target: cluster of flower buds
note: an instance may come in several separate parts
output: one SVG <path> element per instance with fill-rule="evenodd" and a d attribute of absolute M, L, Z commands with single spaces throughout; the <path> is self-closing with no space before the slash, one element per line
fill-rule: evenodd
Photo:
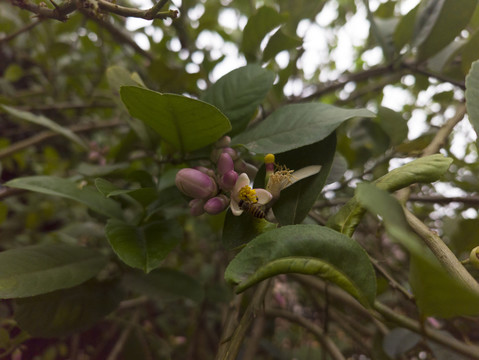
<path fill-rule="evenodd" d="M 257 171 L 256 168 L 240 159 L 236 151 L 229 146 L 231 141 L 230 136 L 225 136 L 216 143 L 211 155 L 212 162 L 216 165 L 215 170 L 201 166 L 190 168 L 181 169 L 176 176 L 176 185 L 181 192 L 192 198 L 189 204 L 191 215 L 198 216 L 205 212 L 212 215 L 219 214 L 229 206 L 230 202 L 230 198 L 228 195 L 234 188 L 239 177 L 237 169 L 241 172 L 250 171 L 250 172 Z"/>
<path fill-rule="evenodd" d="M 198 216 L 206 212 L 212 215 L 221 213 L 230 205 L 233 214 L 239 216 L 245 211 L 250 212 L 253 216 L 265 218 L 265 205 L 270 204 L 279 198 L 280 191 L 297 181 L 317 173 L 321 166 L 310 166 L 295 172 L 286 168 L 275 165 L 275 157 L 271 154 L 265 155 L 266 177 L 266 189 L 251 189 L 249 180 L 256 175 L 257 168 L 241 159 L 236 151 L 229 146 L 231 141 L 230 136 L 225 136 L 217 142 L 211 154 L 211 160 L 215 165 L 215 170 L 203 166 L 181 169 L 176 176 L 176 185 L 181 192 L 193 199 L 189 203 L 191 215 Z"/>

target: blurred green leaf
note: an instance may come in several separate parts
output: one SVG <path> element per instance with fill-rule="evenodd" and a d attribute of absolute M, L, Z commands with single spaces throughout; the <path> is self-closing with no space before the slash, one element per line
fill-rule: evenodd
<path fill-rule="evenodd" d="M 123 280 L 128 289 L 149 296 L 158 298 L 160 300 L 174 300 L 181 298 L 190 299 L 198 303 L 202 302 L 205 294 L 202 285 L 194 278 L 184 273 L 174 269 L 168 268 L 158 268 L 147 274 L 128 273 Z"/>
<path fill-rule="evenodd" d="M 122 99 L 131 115 L 143 121 L 152 128 L 167 142 L 183 153 L 199 149 L 214 142 L 231 129 L 231 125 L 226 117 L 215 107 L 207 103 L 187 97 L 173 94 L 163 94 L 147 89 L 130 86 L 122 86 L 120 91 Z"/>
<path fill-rule="evenodd" d="M 82 147 L 87 151 L 88 147 L 82 139 L 68 128 L 63 127 L 46 117 L 41 115 L 36 115 L 30 112 L 25 111 L 16 109 L 12 107 L 5 105 L 0 105 L 6 112 L 13 116 L 30 122 L 47 128 L 66 137 L 72 141 L 76 143 Z"/>
<path fill-rule="evenodd" d="M 374 270 L 365 251 L 359 246 L 357 242 L 335 231 L 325 227 L 314 225 L 290 225 L 267 232 L 252 240 L 229 264 L 225 273 L 225 279 L 232 284 L 237 284 L 236 292 L 241 292 L 265 279 L 279 274 L 290 273 L 300 273 L 320 276 L 334 283 L 355 297 L 365 306 L 371 305 L 374 301 L 376 290 L 376 282 Z"/>
<path fill-rule="evenodd" d="M 140 226 L 131 225 L 115 219 L 110 219 L 107 224 L 105 229 L 108 240 L 114 251 L 123 262 L 131 267 L 140 269 L 147 273 L 156 268 L 177 245 L 181 237 L 181 232 L 179 228 L 171 227 L 169 221 L 157 221 Z"/>
<path fill-rule="evenodd" d="M 286 34 L 282 28 L 280 28 L 272 35 L 267 44 L 265 48 L 263 53 L 263 57 L 262 62 L 267 62 L 268 61 L 282 51 L 293 49 L 301 46 L 302 42 L 300 38 Z"/>
<path fill-rule="evenodd" d="M 120 219 L 123 217 L 122 211 L 120 205 L 113 200 L 105 198 L 103 195 L 88 187 L 80 188 L 78 184 L 66 179 L 49 176 L 33 176 L 20 178 L 9 181 L 5 185 L 10 187 L 33 191 L 45 194 L 63 197 L 80 202 L 84 204 L 94 211 L 109 217 Z"/>
<path fill-rule="evenodd" d="M 465 315 L 479 315 L 479 294 L 470 289 L 467 285 L 452 277 L 439 263 L 428 248 L 423 245 L 421 240 L 410 230 L 401 206 L 397 200 L 385 191 L 378 188 L 371 184 L 360 184 L 357 189 L 356 195 L 360 203 L 370 211 L 383 219 L 386 229 L 393 239 L 401 243 L 411 253 L 410 284 L 416 299 L 416 303 L 423 316 L 432 316 L 449 317 Z"/>
<path fill-rule="evenodd" d="M 447 0 L 429 0 L 421 3 L 415 27 L 414 44 L 418 49 L 418 62 L 429 58 L 443 48 L 453 40 L 469 22 L 477 4 L 477 0 L 457 0 L 453 1 Z"/>
<path fill-rule="evenodd" d="M 397 145 L 402 143 L 407 137 L 408 132 L 408 128 L 407 123 L 400 113 L 386 107 L 380 106 L 378 109 L 378 114 L 377 118 L 378 122 L 381 127 L 387 134 L 391 140 L 391 145 Z"/>
<path fill-rule="evenodd" d="M 470 70 L 472 64 L 475 60 L 479 59 L 479 30 L 477 30 L 467 39 L 467 43 L 466 43 L 463 48 L 461 62 L 461 67 L 464 74 L 468 74 Z"/>
<path fill-rule="evenodd" d="M 275 77 L 274 73 L 255 64 L 251 64 L 234 70 L 225 75 L 214 84 L 207 89 L 203 97 L 204 101 L 213 105 L 223 112 L 230 121 L 232 125 L 231 135 L 234 135 L 244 130 L 259 106 L 272 86 Z"/>
<path fill-rule="evenodd" d="M 95 250 L 82 247 L 59 244 L 49 244 L 24 247 L 0 252 L 0 298 L 16 298 L 33 296 L 75 286 L 97 275 L 107 262 L 107 258 Z"/>
<path fill-rule="evenodd" d="M 14 317 L 20 328 L 28 332 L 31 336 L 43 338 L 60 337 L 64 337 L 88 328 L 92 326 L 114 310 L 118 305 L 121 299 L 121 293 L 115 283 L 107 283 L 87 282 L 87 283 L 68 289 L 59 290 L 46 294 L 15 300 L 16 305 Z"/>
<path fill-rule="evenodd" d="M 286 20 L 286 16 L 280 14 L 274 9 L 270 7 L 264 6 L 259 8 L 255 14 L 250 17 L 243 31 L 243 37 L 241 46 L 241 50 L 245 55 L 246 59 L 251 62 L 255 60 L 259 51 L 260 45 L 263 39 L 267 34 Z"/>
<path fill-rule="evenodd" d="M 276 154 L 280 153 L 314 143 L 324 139 L 329 135 L 343 122 L 348 119 L 355 117 L 375 117 L 373 113 L 365 109 L 344 109 L 321 103 L 307 103 L 305 104 L 297 104 L 287 105 L 277 110 L 256 126 L 251 127 L 233 139 L 232 144 L 242 144 L 251 151 L 259 153 L 272 153 Z"/>
<path fill-rule="evenodd" d="M 278 201 L 274 204 L 273 209 L 275 216 L 282 226 L 301 223 L 308 214 L 325 184 L 332 165 L 336 148 L 336 134 L 334 132 L 325 139 L 317 143 L 279 154 L 276 158 L 276 162 L 286 166 L 291 169 L 298 170 L 307 166 L 316 165 L 321 165 L 321 170 L 316 174 L 301 180 L 282 190 Z"/>
<path fill-rule="evenodd" d="M 398 52 L 408 43 L 411 42 L 414 32 L 414 24 L 416 20 L 416 16 L 419 8 L 419 4 L 402 17 L 401 18 L 395 29 L 393 36 L 393 41 Z"/>
<path fill-rule="evenodd" d="M 383 347 L 388 356 L 394 359 L 400 358 L 402 356 L 415 346 L 422 340 L 421 336 L 407 329 L 403 328 L 394 328 L 386 334 L 383 340 Z"/>
<path fill-rule="evenodd" d="M 437 154 L 417 159 L 391 171 L 373 182 L 380 189 L 393 192 L 417 182 L 420 183 L 429 183 L 438 180 L 447 170 L 452 162 L 452 158 L 447 158 L 440 154 Z M 351 237 L 365 212 L 355 196 L 351 199 L 333 216 L 328 219 L 328 226 Z"/>
<path fill-rule="evenodd" d="M 465 94 L 466 100 L 466 104 L 468 115 L 469 120 L 475 131 L 477 136 L 479 133 L 479 74 L 479 61 L 474 61 L 471 66 L 469 73 L 466 78 L 466 89 Z M 476 139 L 476 145 L 478 142 Z M 477 138 L 479 139 L 479 135 Z"/>
<path fill-rule="evenodd" d="M 3 77 L 6 80 L 10 82 L 15 82 L 19 80 L 23 77 L 24 73 L 22 67 L 17 64 L 12 64 L 8 66 L 4 72 Z"/>

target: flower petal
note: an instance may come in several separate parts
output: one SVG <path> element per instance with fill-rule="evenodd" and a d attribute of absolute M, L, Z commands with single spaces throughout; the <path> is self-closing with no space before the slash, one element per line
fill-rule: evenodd
<path fill-rule="evenodd" d="M 243 211 L 239 206 L 237 202 L 232 200 L 230 204 L 231 212 L 232 210 L 233 215 L 238 216 L 240 216 L 243 212 Z"/>
<path fill-rule="evenodd" d="M 258 189 L 254 189 L 258 198 L 258 203 L 262 205 L 266 204 L 271 201 L 273 196 L 272 195 L 269 191 L 265 190 L 266 189 L 256 188 Z"/>
<path fill-rule="evenodd" d="M 293 172 L 291 182 L 287 184 L 284 188 L 285 188 L 291 185 L 296 182 L 305 178 L 316 174 L 320 171 L 321 167 L 321 165 L 311 165 L 313 166 L 309 166 L 305 167 Z"/>

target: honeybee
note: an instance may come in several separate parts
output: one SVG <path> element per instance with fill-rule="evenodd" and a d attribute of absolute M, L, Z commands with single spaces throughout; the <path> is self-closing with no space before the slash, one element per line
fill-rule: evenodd
<path fill-rule="evenodd" d="M 265 218 L 266 214 L 261 208 L 260 205 L 255 204 L 248 201 L 240 200 L 238 204 L 241 209 L 249 213 L 253 216 L 257 218 L 261 219 Z"/>

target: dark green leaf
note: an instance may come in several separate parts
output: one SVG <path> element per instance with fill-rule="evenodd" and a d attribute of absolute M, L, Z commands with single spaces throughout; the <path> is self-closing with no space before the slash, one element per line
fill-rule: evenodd
<path fill-rule="evenodd" d="M 236 291 L 240 292 L 266 278 L 283 273 L 289 273 L 294 272 L 321 276 L 343 288 L 365 305 L 373 303 L 376 292 L 376 283 L 374 270 L 365 251 L 359 246 L 357 242 L 335 231 L 325 227 L 314 225 L 290 225 L 267 232 L 259 236 L 249 243 L 230 263 L 225 272 L 225 278 L 229 283 L 238 284 Z"/>
<path fill-rule="evenodd" d="M 121 293 L 115 283 L 105 283 L 89 282 L 73 288 L 60 290 L 47 294 L 16 300 L 16 304 L 14 317 L 21 329 L 27 331 L 31 336 L 43 338 L 58 337 L 64 337 L 76 332 L 87 329 L 99 321 L 114 310 L 118 305 L 121 298 Z"/>
<path fill-rule="evenodd" d="M 75 286 L 95 276 L 106 264 L 108 259 L 96 250 L 75 246 L 71 246 L 60 244 L 51 244 L 49 245 L 38 245 L 9 250 L 0 253 L 0 298 L 16 298 L 33 296 Z"/>
<path fill-rule="evenodd" d="M 105 198 L 103 195 L 92 189 L 87 187 L 81 188 L 75 183 L 69 180 L 61 178 L 46 176 L 33 176 L 29 177 L 19 178 L 10 181 L 5 184 L 6 186 L 28 190 L 51 195 L 59 196 L 77 201 L 86 205 L 94 211 L 109 217 L 120 219 L 123 217 L 121 208 L 118 203 L 110 199 Z"/>
<path fill-rule="evenodd" d="M 395 29 L 393 36 L 393 40 L 397 51 L 399 52 L 403 47 L 405 45 L 410 42 L 413 36 L 414 30 L 414 25 L 419 7 L 418 5 L 401 18 Z"/>
<path fill-rule="evenodd" d="M 142 274 L 132 273 L 125 275 L 124 282 L 128 289 L 150 296 L 155 297 L 161 300 L 174 300 L 178 298 L 183 298 L 190 299 L 198 303 L 202 302 L 204 297 L 204 290 L 202 286 L 197 280 L 182 272 L 173 269 L 165 268 L 159 268 L 152 271 L 148 274 Z"/>
<path fill-rule="evenodd" d="M 163 94 L 147 89 L 130 86 L 123 86 L 120 91 L 121 97 L 131 116 L 138 118 L 155 130 L 164 140 L 182 152 L 189 152 L 201 148 L 214 142 L 231 129 L 231 125 L 226 117 L 215 107 L 207 103 L 187 97 L 173 94 Z"/>
<path fill-rule="evenodd" d="M 301 223 L 307 215 L 317 198 L 326 182 L 334 157 L 336 146 L 336 134 L 333 133 L 321 142 L 303 147 L 280 154 L 276 158 L 276 162 L 289 168 L 296 170 L 312 165 L 321 165 L 321 169 L 319 173 L 306 178 L 293 184 L 282 191 L 279 200 L 274 204 L 273 209 L 275 216 L 281 225 L 289 225 Z"/>
<path fill-rule="evenodd" d="M 263 63 L 268 61 L 282 51 L 287 50 L 293 49 L 301 46 L 302 42 L 301 38 L 291 36 L 286 34 L 282 28 L 280 28 L 273 34 L 269 40 L 263 53 Z"/>
<path fill-rule="evenodd" d="M 243 38 L 241 46 L 241 49 L 244 53 L 248 61 L 255 60 L 259 51 L 260 45 L 263 39 L 267 34 L 286 20 L 285 16 L 279 14 L 276 10 L 270 7 L 264 6 L 257 10 L 256 14 L 252 15 L 249 19 L 243 31 Z"/>
<path fill-rule="evenodd" d="M 365 109 L 344 109 L 321 103 L 308 103 L 304 104 L 297 104 L 287 105 L 277 110 L 258 125 L 250 128 L 233 139 L 233 144 L 242 144 L 250 150 L 259 153 L 272 153 L 276 154 L 315 143 L 325 138 L 329 135 L 343 122 L 348 119 L 355 117 L 373 117 L 376 115 Z"/>
<path fill-rule="evenodd" d="M 466 78 L 466 90 L 465 94 L 466 98 L 466 103 L 469 120 L 471 123 L 479 139 L 479 80 L 479 61 L 474 61 L 471 66 L 469 73 Z M 476 140 L 476 144 L 478 143 Z"/>
<path fill-rule="evenodd" d="M 400 113 L 394 111 L 388 108 L 380 106 L 378 110 L 378 116 L 377 118 L 380 126 L 388 135 L 391 140 L 391 145 L 397 145 L 402 143 L 407 137 L 408 132 L 408 128 L 407 123 Z"/>
<path fill-rule="evenodd" d="M 180 229 L 175 227 L 170 227 L 168 221 L 159 222 L 159 221 L 140 226 L 131 225 L 115 219 L 110 219 L 107 224 L 105 231 L 109 242 L 115 252 L 123 262 L 132 267 L 140 269 L 147 273 L 159 266 L 165 258 L 178 243 L 181 235 Z"/>
<path fill-rule="evenodd" d="M 203 100 L 215 106 L 223 112 L 231 122 L 232 126 L 231 134 L 234 135 L 244 130 L 254 114 L 273 84 L 275 76 L 273 72 L 260 67 L 259 65 L 251 64 L 234 70 L 222 77 L 214 84 L 208 88 L 204 95 Z"/>
<path fill-rule="evenodd" d="M 441 0 L 429 0 L 421 4 L 415 28 L 415 37 L 414 44 L 418 49 L 418 60 L 421 61 L 429 58 L 443 48 L 453 40 L 469 22 L 477 4 L 477 0 L 457 0 L 453 1 Z"/>
<path fill-rule="evenodd" d="M 245 212 L 240 216 L 233 215 L 231 211 L 226 212 L 222 235 L 222 243 L 225 249 L 232 250 L 244 245 L 267 229 L 270 223 L 263 219 L 256 218 Z"/>
<path fill-rule="evenodd" d="M 475 60 L 479 59 L 479 30 L 477 30 L 467 39 L 467 43 L 464 45 L 462 53 L 461 66 L 464 74 L 468 74 L 470 70 L 472 64 Z"/>

